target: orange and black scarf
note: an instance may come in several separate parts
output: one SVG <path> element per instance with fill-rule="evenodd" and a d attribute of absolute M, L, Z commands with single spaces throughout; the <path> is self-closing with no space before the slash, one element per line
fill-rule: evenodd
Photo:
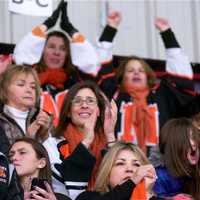
<path fill-rule="evenodd" d="M 97 134 L 96 132 L 93 142 L 90 147 L 90 149 L 91 153 L 95 156 L 96 160 L 96 162 L 91 178 L 89 182 L 89 189 L 92 189 L 94 185 L 95 179 L 97 172 L 99 166 L 102 159 L 101 151 L 104 147 L 105 149 L 106 141 L 105 137 L 103 133 Z M 79 131 L 74 125 L 70 124 L 69 124 L 64 134 L 65 139 L 68 141 L 69 147 L 69 154 L 71 154 L 76 147 L 83 139 L 84 134 Z"/>
<path fill-rule="evenodd" d="M 147 98 L 149 94 L 149 88 L 145 87 L 146 88 L 138 88 L 127 86 L 125 88 L 127 92 L 133 99 L 133 104 L 130 105 L 125 107 L 125 117 L 124 121 L 125 131 L 126 132 L 130 134 L 132 126 L 133 127 L 134 127 L 136 134 L 136 139 L 139 146 L 146 154 L 146 144 L 149 143 L 153 143 L 151 144 L 157 143 L 157 136 L 156 125 L 155 120 L 157 120 L 155 117 L 155 113 L 153 108 L 148 106 L 147 102 Z M 127 140 L 127 137 L 123 138 L 122 136 L 122 140 Z"/>

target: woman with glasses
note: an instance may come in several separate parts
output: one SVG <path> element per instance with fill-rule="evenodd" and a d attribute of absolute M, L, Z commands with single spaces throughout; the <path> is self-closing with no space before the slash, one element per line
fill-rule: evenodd
<path fill-rule="evenodd" d="M 71 88 L 65 97 L 64 102 L 62 106 L 58 125 L 53 136 L 47 139 L 44 144 L 49 154 L 52 165 L 61 164 L 56 169 L 56 181 L 64 180 L 65 184 L 65 190 L 72 199 L 75 199 L 77 195 L 88 187 L 88 181 L 89 183 L 89 187 L 92 188 L 97 170 L 102 157 L 102 150 L 115 143 L 114 129 L 116 121 L 117 109 L 114 101 L 109 104 L 95 83 L 88 81 L 84 82 L 78 83 Z M 61 181 L 56 185 L 63 188 L 64 186 Z"/>
<path fill-rule="evenodd" d="M 57 8 L 52 14 L 52 16 L 46 19 L 43 23 L 36 27 L 24 37 L 22 39 L 16 46 L 14 53 L 14 59 L 17 64 L 25 63 L 34 67 L 38 74 L 42 89 L 43 89 L 42 98 L 42 106 L 48 113 L 53 113 L 54 119 L 54 125 L 57 126 L 58 121 L 58 117 L 60 110 L 60 106 L 64 96 L 69 88 L 77 82 L 87 80 L 92 80 L 100 84 L 105 78 L 105 74 L 111 74 L 114 72 L 107 70 L 107 66 L 112 65 L 112 58 L 113 40 L 117 32 L 118 26 L 121 20 L 121 14 L 117 11 L 110 12 L 107 18 L 108 23 L 95 46 L 90 43 L 72 24 L 69 19 L 67 10 L 68 2 L 61 0 Z M 51 29 L 55 28 L 57 21 L 60 16 L 60 27 L 63 32 L 55 30 L 48 32 Z"/>

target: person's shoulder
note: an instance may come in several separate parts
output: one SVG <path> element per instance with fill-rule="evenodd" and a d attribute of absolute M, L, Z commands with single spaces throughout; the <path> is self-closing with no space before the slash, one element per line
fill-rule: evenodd
<path fill-rule="evenodd" d="M 60 193 L 55 193 L 56 199 L 59 200 L 70 200 L 72 199 L 67 196 Z"/>
<path fill-rule="evenodd" d="M 94 200 L 95 198 L 100 196 L 100 193 L 99 192 L 91 191 L 84 191 L 86 192 L 82 192 L 76 199 L 77 200 Z"/>

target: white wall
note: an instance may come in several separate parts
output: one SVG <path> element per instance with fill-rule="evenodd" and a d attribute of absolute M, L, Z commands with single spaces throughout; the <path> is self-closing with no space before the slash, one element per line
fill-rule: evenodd
<path fill-rule="evenodd" d="M 69 12 L 70 18 L 74 25 L 93 41 L 95 40 L 97 35 L 99 35 L 102 29 L 102 25 L 105 21 L 104 14 L 106 14 L 107 8 L 120 10 L 123 16 L 123 20 L 119 28 L 119 31 L 115 41 L 115 53 L 122 55 L 129 55 L 133 54 L 144 57 L 163 59 L 164 57 L 163 45 L 160 39 L 159 33 L 155 30 L 154 21 L 155 16 L 160 16 L 168 19 L 180 43 L 193 62 L 200 62 L 200 25 L 199 21 L 200 17 L 200 0 L 114 0 L 110 1 L 100 0 L 71 0 L 69 3 Z M 42 22 L 44 18 L 19 15 L 8 12 L 8 0 L 0 0 L 0 42 L 15 43 L 34 26 Z M 59 1 L 54 0 L 54 9 Z M 59 30 L 59 24 L 55 27 Z"/>

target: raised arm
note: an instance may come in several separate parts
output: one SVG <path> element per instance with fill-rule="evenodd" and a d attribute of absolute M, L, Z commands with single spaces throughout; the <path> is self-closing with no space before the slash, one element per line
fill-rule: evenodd
<path fill-rule="evenodd" d="M 98 54 L 101 64 L 107 63 L 112 60 L 113 56 L 113 41 L 116 35 L 119 24 L 120 25 L 122 18 L 121 13 L 118 11 L 111 11 L 108 16 L 107 19 L 107 24 L 104 29 L 101 35 L 97 44 L 97 50 Z"/>
<path fill-rule="evenodd" d="M 155 21 L 155 25 L 158 30 L 159 30 L 166 49 L 166 62 L 167 60 L 166 67 L 166 71 L 170 74 L 174 76 L 180 77 L 188 79 L 192 79 L 193 77 L 193 73 L 192 68 L 190 62 L 188 58 L 185 54 L 183 50 L 181 48 L 174 34 L 171 29 L 169 22 L 166 19 L 157 17 Z"/>

